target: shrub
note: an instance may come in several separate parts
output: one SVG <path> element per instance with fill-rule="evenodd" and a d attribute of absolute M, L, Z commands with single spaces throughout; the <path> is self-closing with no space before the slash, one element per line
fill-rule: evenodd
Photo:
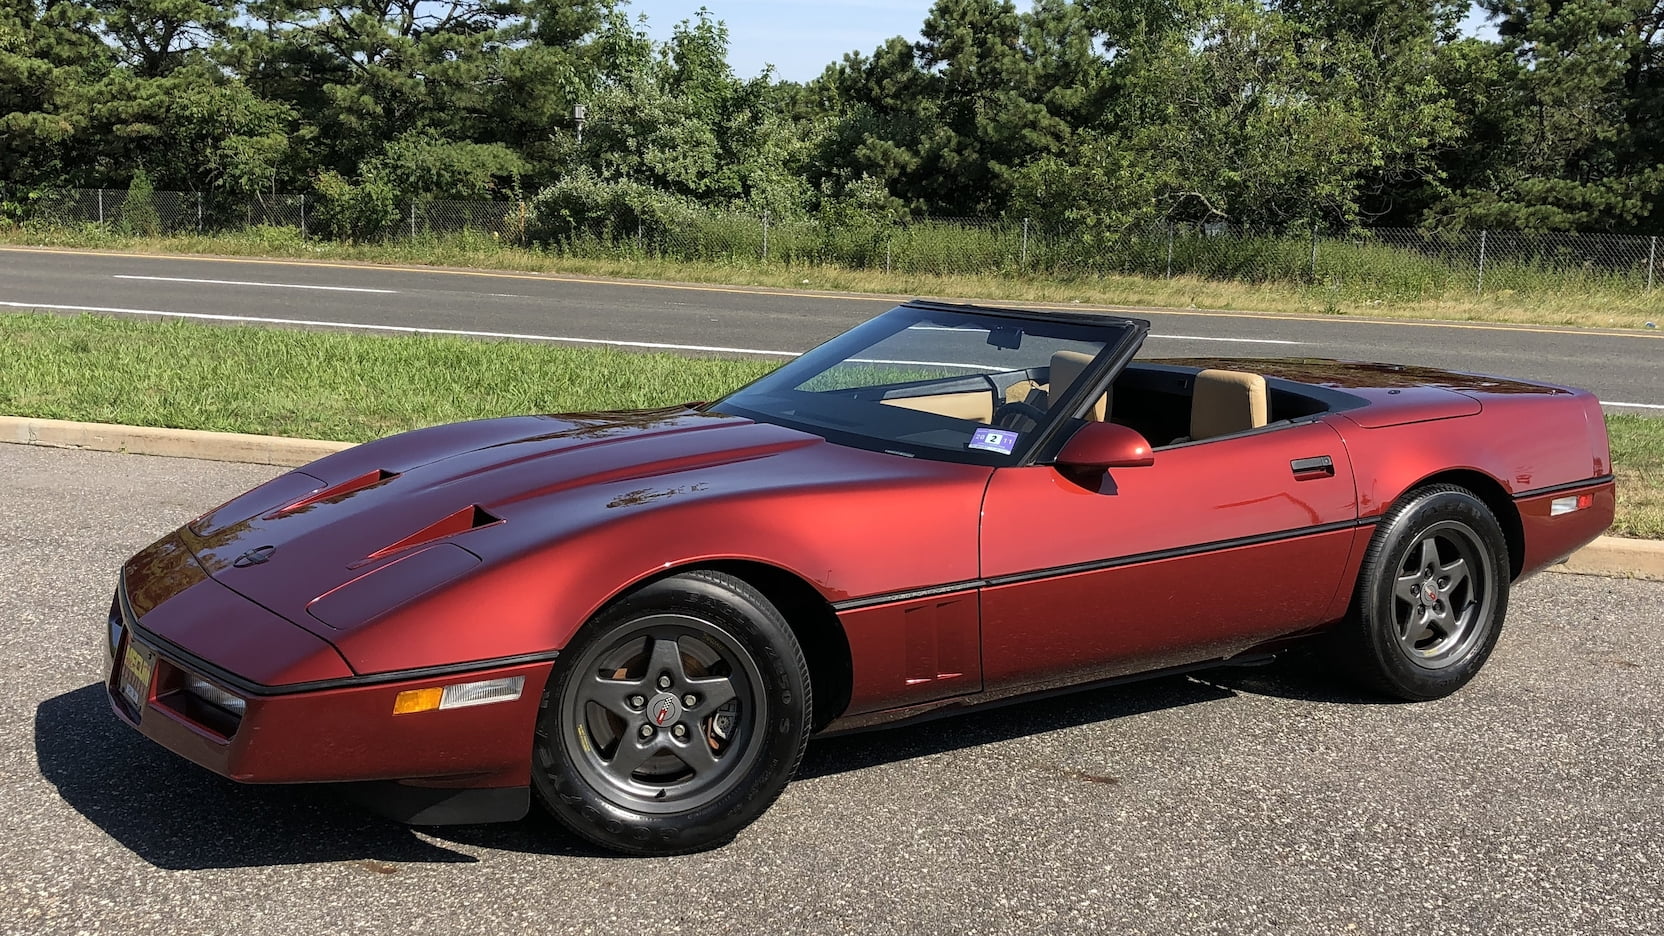
<path fill-rule="evenodd" d="M 141 168 L 134 171 L 126 197 L 116 212 L 115 228 L 118 233 L 137 236 L 154 237 L 161 233 L 162 225 L 155 203 L 153 183 L 145 170 Z"/>
<path fill-rule="evenodd" d="M 637 182 L 602 180 L 589 171 L 579 171 L 563 178 L 539 192 L 531 201 L 525 236 L 532 242 L 565 246 L 587 241 L 615 244 L 640 238 L 658 238 L 666 231 L 684 223 L 693 212 L 692 206 L 681 198 Z"/>
<path fill-rule="evenodd" d="M 394 187 L 373 174 L 354 184 L 335 172 L 327 171 L 316 177 L 317 206 L 308 221 L 313 231 L 321 237 L 357 242 L 378 239 L 386 235 L 400 217 Z"/>

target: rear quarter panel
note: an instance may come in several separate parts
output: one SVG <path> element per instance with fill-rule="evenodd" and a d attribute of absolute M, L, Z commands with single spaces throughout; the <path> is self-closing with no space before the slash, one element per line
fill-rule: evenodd
<path fill-rule="evenodd" d="M 1427 478 L 1449 470 L 1475 470 L 1495 480 L 1510 496 L 1518 497 L 1534 491 L 1593 479 L 1610 473 L 1609 458 L 1603 444 L 1597 451 L 1592 445 L 1586 410 L 1592 405 L 1598 417 L 1598 400 L 1581 391 L 1562 391 L 1550 394 L 1479 394 L 1482 411 L 1475 415 L 1367 429 L 1344 414 L 1330 417 L 1348 447 L 1356 473 L 1361 517 L 1383 514 L 1400 496 Z"/>
<path fill-rule="evenodd" d="M 1508 500 L 1513 516 L 1499 516 L 1499 521 L 1523 541 L 1523 553 L 1512 558 L 1520 575 L 1537 571 L 1590 541 L 1610 525 L 1613 513 L 1610 457 L 1599 401 L 1589 392 L 1543 387 L 1505 392 L 1464 391 L 1481 403 L 1481 412 L 1473 415 L 1365 429 L 1345 413 L 1327 417 L 1342 435 L 1355 468 L 1360 518 L 1379 517 L 1406 493 L 1429 481 L 1453 472 L 1472 472 L 1488 477 Z M 1581 485 L 1591 488 L 1595 499 L 1591 509 L 1550 519 L 1547 506 L 1555 491 Z"/>

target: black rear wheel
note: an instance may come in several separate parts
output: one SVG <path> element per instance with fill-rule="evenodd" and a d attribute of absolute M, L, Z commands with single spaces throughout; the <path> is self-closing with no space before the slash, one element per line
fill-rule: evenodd
<path fill-rule="evenodd" d="M 1500 634 L 1509 598 L 1509 564 L 1505 538 L 1496 519 L 1485 504 L 1465 488 L 1435 484 L 1412 492 L 1383 516 L 1370 543 L 1360 574 L 1352 618 L 1339 635 L 1346 660 L 1365 683 L 1385 694 L 1408 700 L 1430 700 L 1450 694 L 1469 682 L 1488 659 Z"/>
<path fill-rule="evenodd" d="M 698 850 L 726 842 L 769 807 L 796 772 L 807 738 L 811 710 L 809 672 L 790 626 L 767 599 L 744 581 L 721 573 L 697 571 L 655 581 L 610 606 L 584 627 L 563 653 L 544 696 L 534 750 L 534 786 L 545 807 L 574 832 L 604 847 L 633 854 L 662 855 Z"/>

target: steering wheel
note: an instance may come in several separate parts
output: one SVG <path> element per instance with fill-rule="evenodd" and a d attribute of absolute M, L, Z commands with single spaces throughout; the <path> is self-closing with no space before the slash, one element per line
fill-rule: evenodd
<path fill-rule="evenodd" d="M 997 408 L 993 416 L 993 425 L 997 427 L 1025 431 L 1039 425 L 1046 417 L 1046 413 L 1034 405 L 1021 401 L 1005 402 Z"/>

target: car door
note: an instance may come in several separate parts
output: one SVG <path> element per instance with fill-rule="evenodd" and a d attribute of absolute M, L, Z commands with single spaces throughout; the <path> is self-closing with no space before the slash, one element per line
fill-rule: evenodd
<path fill-rule="evenodd" d="M 997 469 L 986 490 L 981 531 L 983 674 L 986 690 L 1082 681 L 1224 657 L 1269 639 L 1316 626 L 1333 616 L 1356 530 L 1357 510 L 1352 468 L 1340 436 L 1320 419 L 1156 450 L 1151 466 L 1111 470 L 1090 481 L 1074 480 L 1050 464 Z"/>

